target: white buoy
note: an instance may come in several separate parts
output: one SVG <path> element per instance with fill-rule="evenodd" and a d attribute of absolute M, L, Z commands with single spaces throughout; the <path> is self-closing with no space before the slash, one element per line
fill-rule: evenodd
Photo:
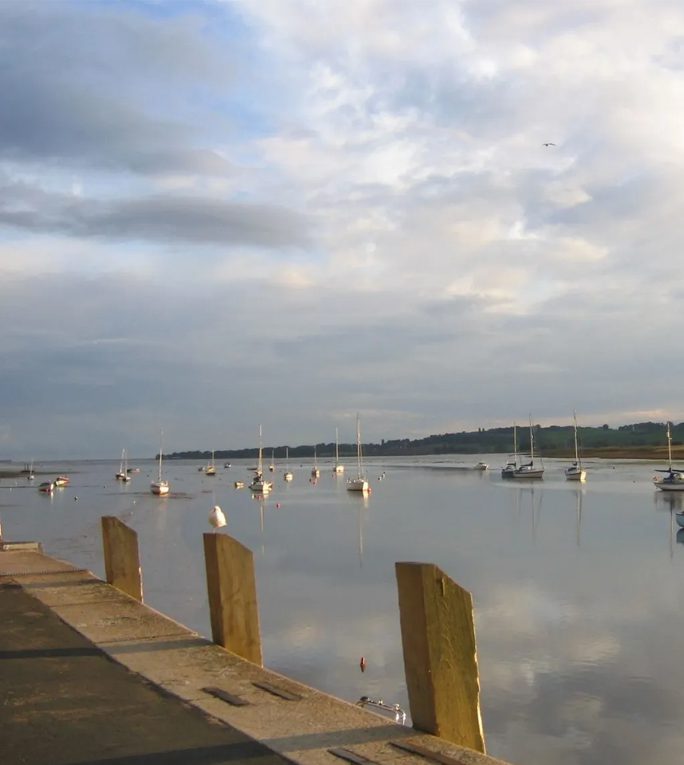
<path fill-rule="evenodd" d="M 227 521 L 225 516 L 222 510 L 219 505 L 215 505 L 212 509 L 209 514 L 209 524 L 215 528 L 220 528 L 226 525 Z"/>

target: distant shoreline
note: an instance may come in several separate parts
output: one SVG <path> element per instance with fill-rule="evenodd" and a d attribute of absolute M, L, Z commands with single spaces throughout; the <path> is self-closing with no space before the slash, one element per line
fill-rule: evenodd
<path fill-rule="evenodd" d="M 656 461 L 666 464 L 668 459 L 667 446 L 645 446 L 633 447 L 606 447 L 587 449 L 583 449 L 581 455 L 583 459 L 627 459 L 631 460 Z M 495 454 L 484 452 L 459 452 L 441 452 L 433 454 L 422 453 L 413 455 L 404 453 L 396 454 L 373 455 L 374 459 L 401 457 L 441 458 L 450 457 L 466 458 L 472 454 L 486 458 L 488 454 Z M 564 449 L 543 450 L 537 456 L 541 459 L 545 457 L 550 458 L 574 460 L 574 450 Z M 0 479 L 9 479 L 26 478 L 27 474 L 20 469 L 8 469 L 0 464 Z M 684 445 L 672 445 L 672 462 L 684 463 Z M 42 471 L 38 469 L 33 474 L 37 477 L 41 474 L 50 474 L 57 471 Z M 179 459 L 197 460 L 202 458 L 188 457 Z M 343 460 L 351 459 L 350 455 L 344 455 Z"/>
<path fill-rule="evenodd" d="M 582 450 L 582 458 L 624 459 L 647 460 L 657 460 L 666 462 L 668 458 L 667 448 L 659 446 L 644 446 L 642 447 L 605 447 Z M 569 450 L 559 450 L 544 453 L 540 456 L 574 459 L 574 452 Z M 672 446 L 672 461 L 684 461 L 684 446 Z"/>

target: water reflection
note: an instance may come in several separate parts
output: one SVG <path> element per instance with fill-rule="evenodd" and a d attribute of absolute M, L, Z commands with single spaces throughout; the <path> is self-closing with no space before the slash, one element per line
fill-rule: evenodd
<path fill-rule="evenodd" d="M 576 496 L 576 543 L 579 548 L 581 545 L 581 534 L 582 510 L 584 489 L 578 486 L 575 490 Z"/>
<path fill-rule="evenodd" d="M 590 765 L 598 761 L 637 765 L 645 761 L 679 765 L 684 742 L 680 711 L 684 706 L 684 673 L 675 636 L 684 631 L 684 555 L 676 552 L 684 537 L 677 523 L 684 497 L 653 490 L 650 464 L 592 462 L 591 480 L 583 487 L 568 486 L 562 473 L 566 461 L 547 461 L 543 484 L 505 484 L 496 470 L 426 469 L 435 459 L 400 460 L 368 466 L 374 479 L 372 496 L 352 494 L 325 463 L 315 488 L 301 470 L 293 483 L 278 481 L 269 497 L 233 489 L 234 481 L 250 464 L 245 460 L 207 480 L 192 462 L 171 463 L 174 484 L 183 489 L 163 503 L 149 493 L 144 471 L 127 484 L 114 483 L 112 463 L 87 463 L 53 471 L 73 473 L 72 484 L 47 501 L 35 488 L 0 486 L 0 514 L 6 540 L 32 539 L 42 542 L 47 553 L 103 574 L 100 516 L 117 515 L 138 532 L 147 603 L 205 635 L 210 634 L 202 540 L 211 503 L 221 505 L 229 519 L 228 534 L 263 555 L 255 555 L 265 659 L 268 666 L 354 703 L 362 696 L 388 699 L 408 709 L 397 608 L 394 565 L 397 560 L 431 560 L 475 595 L 483 716 L 490 754 L 527 765 Z M 365 674 L 359 671 L 359 655 L 369 660 Z"/>
<path fill-rule="evenodd" d="M 517 519 L 522 520 L 524 514 L 529 514 L 529 518 L 532 542 L 535 543 L 537 538 L 537 533 L 541 518 L 541 511 L 544 492 L 534 481 L 528 481 L 524 486 L 518 483 L 511 487 L 514 493 L 514 503 Z"/>

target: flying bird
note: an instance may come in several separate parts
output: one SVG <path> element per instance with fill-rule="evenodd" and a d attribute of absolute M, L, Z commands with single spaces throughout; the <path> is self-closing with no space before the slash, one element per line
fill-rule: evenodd
<path fill-rule="evenodd" d="M 547 142 L 543 143 L 543 146 L 548 147 L 552 146 L 556 146 L 556 144 L 552 142 Z"/>

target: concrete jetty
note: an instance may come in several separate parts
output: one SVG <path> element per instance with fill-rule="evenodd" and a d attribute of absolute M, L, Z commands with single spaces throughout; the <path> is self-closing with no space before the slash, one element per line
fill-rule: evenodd
<path fill-rule="evenodd" d="M 501 761 L 398 724 L 369 710 L 328 695 L 241 658 L 85 571 L 44 554 L 38 543 L 0 543 L 0 695 L 0 761 L 9 765 L 84 765 L 139 765 L 247 763 L 262 764 L 333 765 L 344 761 L 362 765 L 506 765 Z"/>

